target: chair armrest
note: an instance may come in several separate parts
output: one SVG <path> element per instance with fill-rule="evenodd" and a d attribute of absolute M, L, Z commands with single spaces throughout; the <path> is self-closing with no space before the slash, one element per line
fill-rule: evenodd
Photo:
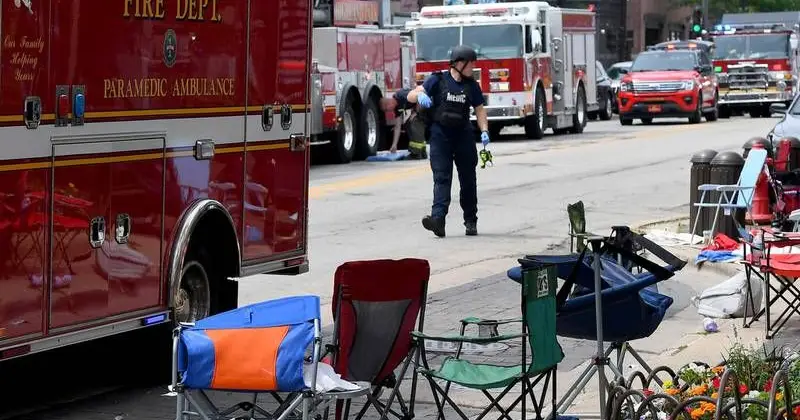
<path fill-rule="evenodd" d="M 749 187 L 734 185 L 720 185 L 716 190 L 716 191 L 723 192 L 734 192 L 752 189 L 755 187 Z"/>
<path fill-rule="evenodd" d="M 422 341 L 426 340 L 444 342 L 483 344 L 487 344 L 504 341 L 517 338 L 522 338 L 527 336 L 527 334 L 508 334 L 491 337 L 463 336 L 459 335 L 443 336 L 435 336 L 427 335 L 418 331 L 412 331 L 411 335 L 415 339 Z"/>
<path fill-rule="evenodd" d="M 522 318 L 497 319 L 499 320 L 481 318 L 477 317 L 468 317 L 459 321 L 463 324 L 472 325 L 500 325 L 512 323 L 523 322 Z"/>
<path fill-rule="evenodd" d="M 718 188 L 724 186 L 720 184 L 702 184 L 697 187 L 699 192 L 700 191 L 716 191 Z"/>

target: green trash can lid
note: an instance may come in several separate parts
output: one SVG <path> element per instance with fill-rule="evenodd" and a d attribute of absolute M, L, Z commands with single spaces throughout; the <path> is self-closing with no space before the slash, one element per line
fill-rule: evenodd
<path fill-rule="evenodd" d="M 710 149 L 706 149 L 698 152 L 693 155 L 690 160 L 691 163 L 710 163 L 718 153 L 717 151 Z"/>
<path fill-rule="evenodd" d="M 742 166 L 745 160 L 739 153 L 732 151 L 726 151 L 716 155 L 711 162 L 711 166 Z"/>

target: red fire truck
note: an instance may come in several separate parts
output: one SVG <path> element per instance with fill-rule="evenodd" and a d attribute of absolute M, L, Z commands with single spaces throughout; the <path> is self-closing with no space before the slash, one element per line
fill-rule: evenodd
<path fill-rule="evenodd" d="M 238 306 L 237 278 L 257 273 L 292 274 L 307 271 L 308 122 L 307 111 L 310 68 L 311 2 L 302 0 L 259 1 L 251 0 L 113 0 L 97 2 L 41 0 L 2 2 L 0 29 L 2 40 L 0 139 L 0 241 L 0 360 L 175 321 L 189 321 Z"/>
<path fill-rule="evenodd" d="M 509 3 L 456 5 L 424 7 L 414 19 L 406 24 L 413 32 L 416 50 L 416 80 L 419 85 L 431 72 L 448 69 L 449 51 L 453 46 L 461 44 L 473 47 L 478 54 L 475 77 L 480 83 L 487 102 L 486 108 L 492 136 L 496 136 L 504 126 L 523 125 L 528 138 L 541 139 L 546 128 L 552 128 L 555 133 L 570 131 L 577 133 L 582 132 L 587 122 L 587 112 L 599 109 L 596 92 L 595 57 L 595 13 L 588 10 L 556 8 L 545 2 L 514 2 Z"/>
<path fill-rule="evenodd" d="M 710 34 L 715 46 L 713 61 L 720 85 L 720 117 L 728 118 L 734 109 L 741 111 L 749 111 L 751 117 L 769 117 L 769 104 L 779 102 L 789 104 L 797 92 L 798 72 L 798 51 L 797 38 L 800 21 L 800 12 L 724 14 L 720 24 L 715 26 Z"/>
<path fill-rule="evenodd" d="M 413 77 L 413 48 L 399 29 L 388 29 L 379 12 L 389 8 L 389 1 L 335 0 L 331 7 L 316 9 L 313 39 L 313 75 L 311 109 L 312 133 L 312 145 L 317 146 L 327 145 L 328 151 L 335 162 L 347 163 L 354 159 L 359 160 L 376 154 L 378 150 L 387 148 L 391 139 L 389 128 L 394 124 L 394 113 L 384 114 L 379 107 L 380 99 L 387 96 L 404 87 L 410 87 Z"/>

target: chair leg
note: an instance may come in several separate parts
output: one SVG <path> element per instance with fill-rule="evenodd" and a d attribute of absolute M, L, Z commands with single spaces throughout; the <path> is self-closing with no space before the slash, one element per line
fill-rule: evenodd
<path fill-rule="evenodd" d="M 445 395 L 442 388 L 430 377 L 426 377 L 431 387 L 431 391 L 434 396 L 435 401 L 439 410 L 439 414 L 443 416 L 444 410 L 444 403 L 447 402 L 456 412 L 463 420 L 469 420 L 469 418 L 452 400 L 449 396 Z M 437 395 L 440 391 L 443 399 L 439 405 L 439 403 Z M 477 417 L 479 418 L 475 420 L 478 420 L 482 417 Z"/>

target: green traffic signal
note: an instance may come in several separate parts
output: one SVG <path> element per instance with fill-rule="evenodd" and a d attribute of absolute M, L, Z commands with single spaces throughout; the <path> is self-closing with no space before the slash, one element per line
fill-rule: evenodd
<path fill-rule="evenodd" d="M 702 25 L 697 24 L 693 25 L 692 30 L 694 32 L 700 32 L 701 30 L 701 26 Z"/>

